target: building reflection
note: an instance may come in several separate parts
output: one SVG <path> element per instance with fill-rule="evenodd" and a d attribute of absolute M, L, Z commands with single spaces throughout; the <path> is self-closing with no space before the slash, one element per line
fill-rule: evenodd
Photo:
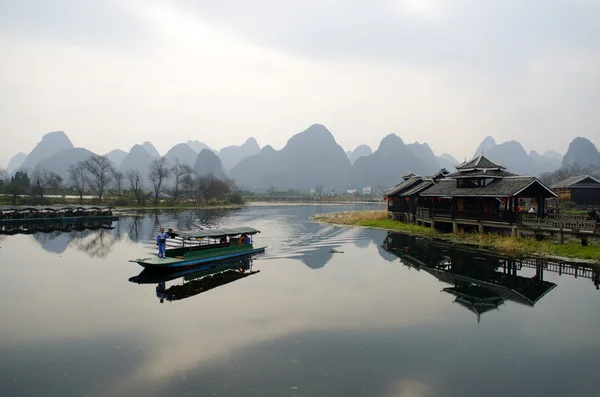
<path fill-rule="evenodd" d="M 420 271 L 425 271 L 450 286 L 441 290 L 455 297 L 454 302 L 473 312 L 479 321 L 483 313 L 498 310 L 500 305 L 508 301 L 532 307 L 555 287 L 555 283 L 544 280 L 545 272 L 564 274 L 591 279 L 597 290 L 600 284 L 600 272 L 595 268 L 574 264 L 569 264 L 539 259 L 514 259 L 466 248 L 462 249 L 443 242 L 395 233 L 389 233 L 385 238 L 382 249 L 400 258 L 403 264 Z"/>
<path fill-rule="evenodd" d="M 130 278 L 129 281 L 133 283 L 144 284 L 156 284 L 156 295 L 160 302 L 182 300 L 230 283 L 260 272 L 259 270 L 253 270 L 252 258 L 248 257 L 246 258 L 240 258 L 236 260 L 219 262 L 209 265 L 176 271 L 169 271 L 150 269 L 145 269 L 138 275 Z"/>

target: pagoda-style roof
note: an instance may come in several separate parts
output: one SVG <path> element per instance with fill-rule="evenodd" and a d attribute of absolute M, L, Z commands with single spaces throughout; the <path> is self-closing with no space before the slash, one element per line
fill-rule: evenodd
<path fill-rule="evenodd" d="M 498 179 L 508 177 L 519 176 L 519 175 L 504 170 L 488 169 L 478 170 L 480 169 L 475 169 L 468 171 L 461 171 L 447 175 L 446 178 L 457 179 L 468 179 L 472 178 L 475 179 L 480 178 L 489 179 Z"/>
<path fill-rule="evenodd" d="M 485 186 L 481 187 L 477 186 L 471 187 L 458 187 L 455 179 L 442 179 L 419 194 L 424 197 L 514 197 L 518 196 L 525 197 L 542 197 L 549 198 L 558 196 L 535 177 L 530 177 L 512 176 L 499 179 L 495 179 Z"/>
<path fill-rule="evenodd" d="M 410 196 L 416 194 L 433 185 L 434 183 L 431 179 L 426 179 L 415 185 L 414 185 L 407 190 L 403 192 L 400 193 L 401 196 Z"/>
<path fill-rule="evenodd" d="M 415 174 L 414 173 L 409 171 L 409 173 L 401 177 L 405 180 L 408 180 L 414 177 L 415 177 L 419 176 Z"/>
<path fill-rule="evenodd" d="M 504 170 L 505 167 L 494 162 L 488 159 L 485 156 L 481 155 L 480 156 L 456 166 L 456 168 L 460 173 L 460 171 L 485 170 Z"/>
<path fill-rule="evenodd" d="M 413 187 L 414 185 L 423 181 L 423 178 L 419 176 L 412 176 L 390 189 L 385 193 L 384 197 L 388 197 L 400 193 Z"/>
<path fill-rule="evenodd" d="M 600 181 L 592 176 L 588 175 L 583 175 L 579 176 L 574 176 L 566 179 L 552 186 L 552 188 L 566 188 L 571 187 L 575 185 L 581 184 L 581 187 L 600 187 Z"/>
<path fill-rule="evenodd" d="M 437 180 L 446 177 L 450 175 L 450 172 L 445 168 L 441 168 L 437 173 L 433 175 L 428 177 L 430 179 Z"/>

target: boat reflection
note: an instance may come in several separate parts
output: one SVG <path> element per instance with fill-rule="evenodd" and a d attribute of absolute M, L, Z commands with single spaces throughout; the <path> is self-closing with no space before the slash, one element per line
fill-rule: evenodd
<path fill-rule="evenodd" d="M 253 270 L 252 257 L 246 257 L 235 260 L 218 262 L 194 268 L 177 271 L 168 271 L 153 269 L 145 269 L 138 275 L 130 278 L 129 281 L 133 283 L 144 284 L 157 284 L 156 291 L 156 295 L 160 302 L 180 300 L 194 296 L 212 289 L 232 282 L 260 272 L 259 270 Z M 174 280 L 182 282 L 167 286 L 167 283 Z"/>
<path fill-rule="evenodd" d="M 562 263 L 539 259 L 516 259 L 504 257 L 490 253 L 483 253 L 467 247 L 459 248 L 443 242 L 395 233 L 389 233 L 384 240 L 383 249 L 400 258 L 403 264 L 419 271 L 426 271 L 441 281 L 452 285 L 441 290 L 456 297 L 454 302 L 475 313 L 479 322 L 483 313 L 493 310 L 498 310 L 500 305 L 509 301 L 532 307 L 555 287 L 555 283 L 544 280 L 544 271 L 591 279 L 597 290 L 600 284 L 600 270 L 580 265 Z"/>

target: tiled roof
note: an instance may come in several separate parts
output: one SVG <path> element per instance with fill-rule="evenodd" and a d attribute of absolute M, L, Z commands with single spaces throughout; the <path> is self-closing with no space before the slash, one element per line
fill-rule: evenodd
<path fill-rule="evenodd" d="M 473 188 L 464 187 L 458 188 L 456 179 L 444 179 L 420 193 L 421 196 L 428 197 L 463 197 L 467 196 L 474 197 L 513 197 L 531 185 L 538 184 L 547 191 L 546 197 L 556 197 L 554 193 L 534 177 L 509 177 L 507 178 L 494 180 L 484 187 L 471 187 Z"/>
<path fill-rule="evenodd" d="M 506 171 L 502 170 L 488 169 L 484 169 L 482 170 L 477 170 L 457 172 L 447 175 L 447 178 L 496 178 L 513 177 L 519 175 Z"/>
<path fill-rule="evenodd" d="M 401 193 L 401 196 L 407 196 L 407 197 L 420 192 L 425 189 L 434 184 L 435 183 L 431 180 L 423 180 L 423 181 L 405 191 Z"/>
<path fill-rule="evenodd" d="M 384 196 L 386 197 L 402 192 L 402 191 L 410 188 L 415 184 L 419 182 L 423 181 L 423 178 L 419 176 L 413 176 L 406 180 L 405 180 L 392 188 L 386 192 Z"/>
<path fill-rule="evenodd" d="M 444 177 L 450 174 L 451 173 L 444 168 L 442 168 L 435 174 L 427 178 L 432 179 L 439 179 L 442 177 Z"/>
<path fill-rule="evenodd" d="M 463 170 L 476 169 L 482 170 L 485 169 L 506 169 L 502 166 L 493 162 L 482 155 L 462 164 L 459 165 L 455 168 L 459 171 Z"/>
<path fill-rule="evenodd" d="M 588 178 L 592 179 L 594 181 L 600 185 L 600 181 L 593 177 L 588 175 L 582 175 L 580 176 L 576 176 L 568 178 L 552 186 L 552 188 L 564 188 L 569 187 L 582 181 Z"/>

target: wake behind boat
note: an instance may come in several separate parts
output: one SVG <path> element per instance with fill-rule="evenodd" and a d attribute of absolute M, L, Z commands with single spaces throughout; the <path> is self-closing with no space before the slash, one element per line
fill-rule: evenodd
<path fill-rule="evenodd" d="M 237 228 L 213 229 L 183 232 L 168 231 L 170 245 L 165 252 L 165 258 L 154 257 L 129 260 L 146 268 L 161 269 L 169 269 L 182 268 L 210 262 L 220 261 L 233 258 L 265 252 L 265 247 L 253 247 L 253 236 L 261 232 L 259 230 L 249 227 L 239 227 Z"/>

